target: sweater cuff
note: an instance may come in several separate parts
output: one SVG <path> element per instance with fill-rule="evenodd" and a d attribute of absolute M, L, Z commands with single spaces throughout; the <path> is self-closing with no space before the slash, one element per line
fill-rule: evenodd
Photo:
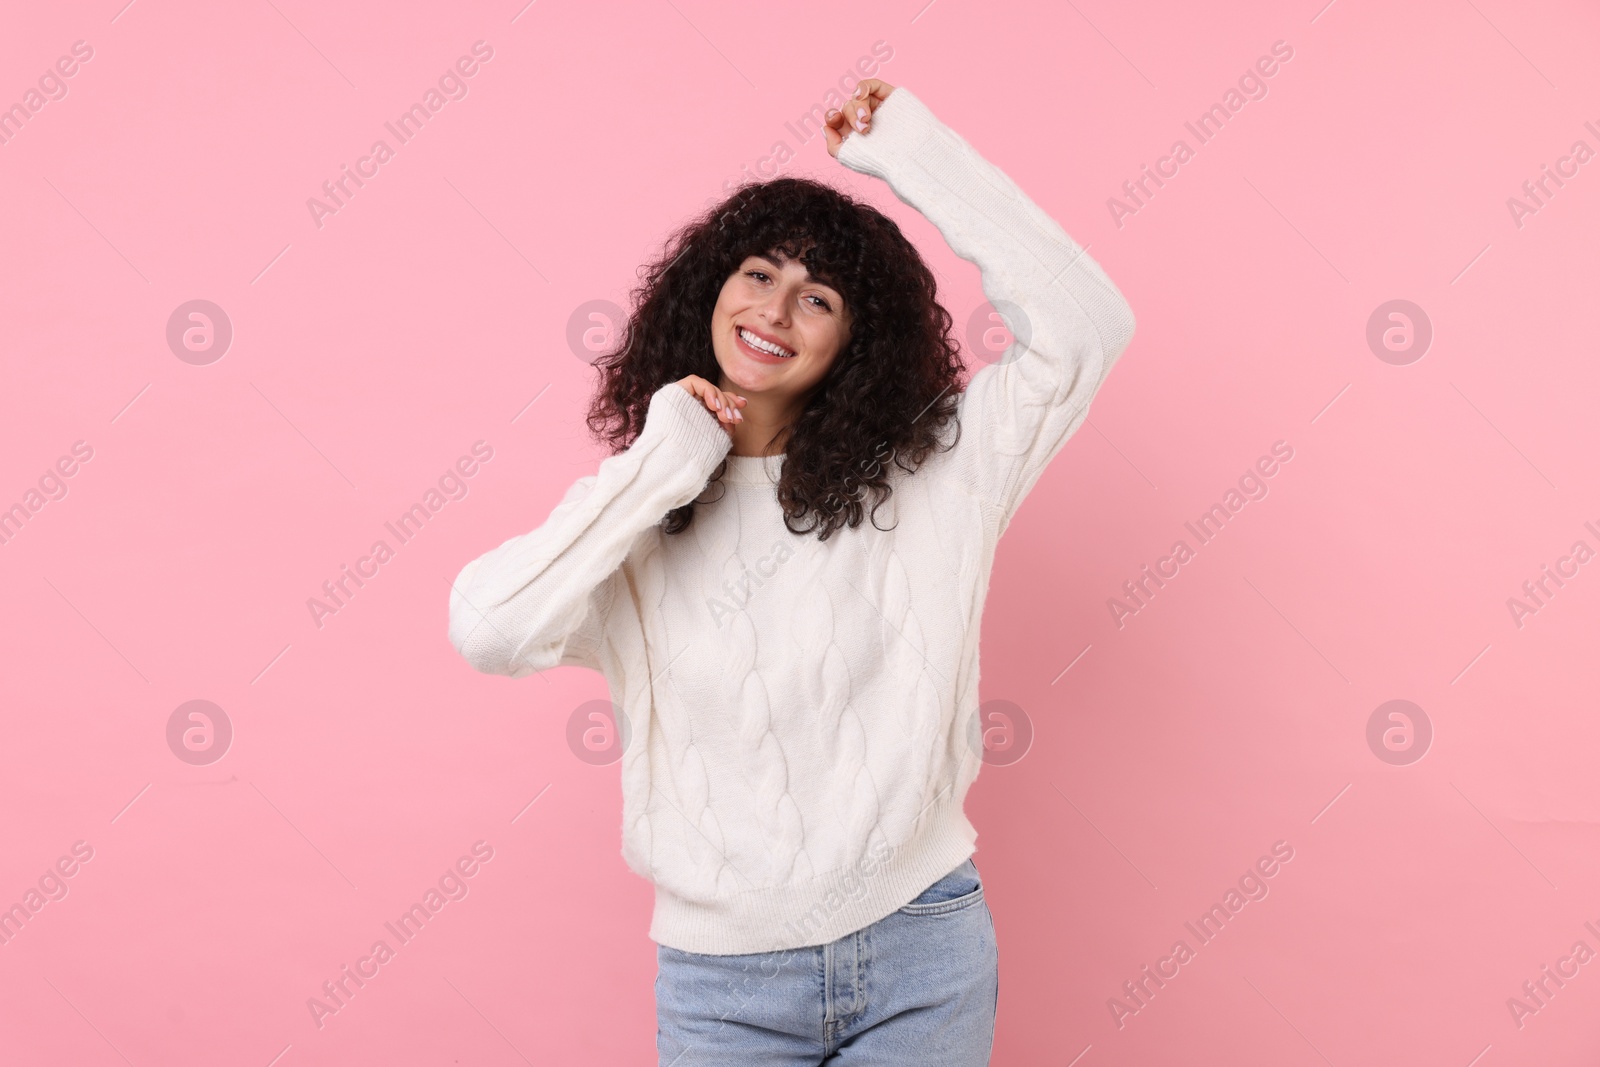
<path fill-rule="evenodd" d="M 866 134 L 852 130 L 840 146 L 836 157 L 839 162 L 853 170 L 887 180 L 895 159 L 908 158 L 916 154 L 929 137 L 937 136 L 942 123 L 925 104 L 904 86 L 899 86 L 872 112 L 870 128 Z"/>
<path fill-rule="evenodd" d="M 732 439 L 701 400 L 673 381 L 659 388 L 652 396 L 638 441 L 652 441 L 679 459 L 684 467 L 702 473 L 702 482 L 732 448 Z"/>

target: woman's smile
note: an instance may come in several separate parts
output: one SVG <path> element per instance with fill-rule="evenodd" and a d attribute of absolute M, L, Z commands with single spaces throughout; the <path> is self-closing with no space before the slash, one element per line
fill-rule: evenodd
<path fill-rule="evenodd" d="M 787 362 L 797 354 L 795 350 L 778 339 L 753 328 L 735 324 L 734 331 L 736 346 L 745 357 L 764 364 L 774 364 Z"/>

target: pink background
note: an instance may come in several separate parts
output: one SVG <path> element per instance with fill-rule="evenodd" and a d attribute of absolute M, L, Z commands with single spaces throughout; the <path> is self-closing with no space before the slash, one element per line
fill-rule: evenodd
<path fill-rule="evenodd" d="M 19 502 L 78 440 L 94 453 L 0 550 L 7 654 L 0 773 L 0 906 L 19 900 L 79 840 L 94 854 L 0 951 L 0 1063 L 140 1065 L 654 1063 L 652 891 L 621 862 L 618 767 L 586 765 L 565 742 L 571 710 L 607 694 L 600 675 L 570 668 L 515 682 L 473 673 L 446 641 L 447 585 L 466 561 L 541 522 L 564 488 L 599 462 L 580 420 L 593 373 L 565 340 L 574 309 L 625 295 L 663 237 L 781 139 L 799 152 L 782 173 L 819 175 L 870 197 L 901 222 L 942 276 L 944 302 L 963 325 L 984 300 L 976 275 L 920 216 L 786 129 L 880 40 L 894 50 L 878 76 L 913 90 L 1091 249 L 1133 304 L 1139 332 L 1078 434 L 1034 490 L 1001 545 L 983 632 L 983 696 L 1022 707 L 1036 735 L 1023 760 L 986 767 L 968 800 L 1002 957 L 996 1064 L 1590 1065 L 1600 1053 L 1600 958 L 1518 1025 L 1506 1001 L 1600 926 L 1599 563 L 1589 562 L 1519 628 L 1506 602 L 1580 540 L 1600 549 L 1594 327 L 1600 162 L 1590 162 L 1519 228 L 1506 201 L 1600 124 L 1599 14 L 1581 2 L 1227 4 L 840 4 L 631 3 L 622 17 L 577 3 L 108 3 L 26 4 L 0 37 L 0 103 L 16 102 L 79 39 L 94 53 L 0 150 L 6 211 L 0 507 Z M 1269 888 L 1119 1029 L 1107 1005 L 1279 840 L 1295 849 Z M 454 99 L 320 229 L 305 205 L 479 39 L 495 50 Z M 428 926 L 319 1029 L 306 1004 L 478 840 L 494 853 Z M 1277 40 L 1295 50 L 1254 99 L 1119 228 L 1106 202 L 1157 158 Z M 481 439 L 494 457 L 320 629 L 305 605 Z M 1414 701 L 1435 733 L 1423 759 L 1394 766 L 1368 748 L 1367 719 L 1389 699 Z M 1419 304 L 1435 332 L 1424 357 L 1396 366 L 1367 347 L 1368 316 L 1394 298 Z M 167 346 L 168 317 L 195 298 L 221 306 L 235 335 L 221 360 L 194 366 Z M 173 709 L 200 698 L 222 707 L 235 734 L 220 761 L 189 765 L 166 742 Z M 1184 530 L 1280 440 L 1294 454 L 1209 545 Z M 1182 537 L 1197 555 L 1121 628 L 1107 602 Z"/>

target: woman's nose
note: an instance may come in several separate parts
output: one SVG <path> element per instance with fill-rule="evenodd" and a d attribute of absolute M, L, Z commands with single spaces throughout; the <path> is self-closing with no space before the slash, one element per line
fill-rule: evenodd
<path fill-rule="evenodd" d="M 786 294 L 779 293 L 771 296 L 762 309 L 762 313 L 767 320 L 776 325 L 786 325 L 787 316 L 788 298 Z"/>

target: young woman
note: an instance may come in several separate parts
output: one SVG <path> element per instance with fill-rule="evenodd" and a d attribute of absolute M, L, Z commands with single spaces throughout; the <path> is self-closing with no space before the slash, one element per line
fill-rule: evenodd
<path fill-rule="evenodd" d="M 558 665 L 586 665 L 607 677 L 622 733 L 623 858 L 656 888 L 650 936 L 658 945 L 658 1045 L 661 1064 L 818 1064 L 836 1056 L 858 1064 L 987 1064 L 998 997 L 997 948 L 962 800 L 983 763 L 978 718 L 978 628 L 997 541 L 1025 496 L 1074 430 L 1135 328 L 1129 305 L 1098 265 L 1038 206 L 907 90 L 869 78 L 828 122 L 827 150 L 848 169 L 876 176 L 938 228 L 956 255 L 973 262 L 1016 342 L 959 388 L 961 360 L 931 272 L 892 220 L 821 183 L 793 178 L 747 185 L 677 234 L 645 276 L 616 350 L 597 361 L 602 380 L 588 422 L 613 453 L 571 487 L 543 524 L 467 564 L 450 594 L 450 640 L 475 669 L 517 678 Z"/>

